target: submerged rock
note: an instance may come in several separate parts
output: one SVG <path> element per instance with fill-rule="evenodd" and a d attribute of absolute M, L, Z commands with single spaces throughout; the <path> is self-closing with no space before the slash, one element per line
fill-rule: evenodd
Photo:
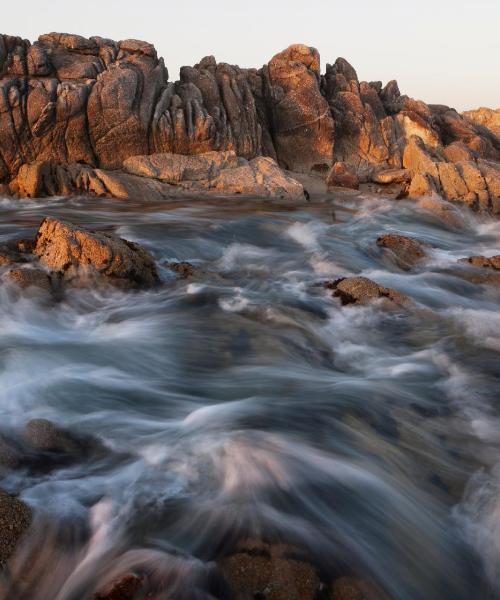
<path fill-rule="evenodd" d="M 412 303 L 408 297 L 394 289 L 383 287 L 374 281 L 362 276 L 352 277 L 344 278 L 325 284 L 325 288 L 334 290 L 333 296 L 340 298 L 342 305 L 349 305 L 353 304 L 364 305 L 378 300 L 382 301 L 385 305 L 392 308 L 397 307 L 407 307 Z"/>
<path fill-rule="evenodd" d="M 407 270 L 414 266 L 419 262 L 425 258 L 426 254 L 424 245 L 416 240 L 408 237 L 397 234 L 384 234 L 378 238 L 376 243 L 380 247 L 390 250 L 395 258 L 397 263 L 400 268 Z"/>
<path fill-rule="evenodd" d="M 231 591 L 231 598 L 235 600 L 252 600 L 256 598 L 263 600 L 315 600 L 322 587 L 320 579 L 314 567 L 309 563 L 293 556 L 288 547 L 278 545 L 274 546 L 255 542 L 249 542 L 240 546 L 237 552 L 224 558 L 219 562 L 219 566 Z"/>
<path fill-rule="evenodd" d="M 139 597 L 144 597 L 143 595 L 145 584 L 144 578 L 139 576 L 134 573 L 129 573 L 124 575 L 121 579 L 112 583 L 95 593 L 94 600 L 134 600 Z M 154 596 L 148 595 L 145 597 L 154 600 Z"/>
<path fill-rule="evenodd" d="M 25 437 L 32 447 L 40 451 L 67 453 L 74 453 L 78 447 L 76 440 L 72 437 L 70 433 L 54 424 L 53 422 L 45 419 L 35 419 L 28 422 L 25 429 Z"/>
<path fill-rule="evenodd" d="M 32 516 L 31 509 L 22 501 L 0 490 L 0 565 L 6 562 L 13 553 L 19 541 L 31 524 L 32 520 Z"/>
<path fill-rule="evenodd" d="M 47 218 L 41 224 L 37 234 L 34 252 L 43 266 L 58 274 L 65 282 L 75 282 L 79 279 L 97 275 L 113 285 L 126 288 L 149 287 L 156 285 L 159 280 L 154 259 L 139 245 L 122 239 L 114 235 L 101 232 L 93 232 L 57 219 Z"/>
<path fill-rule="evenodd" d="M 496 270 L 500 270 L 500 255 L 496 255 L 488 258 L 483 256 L 473 256 L 466 258 L 460 259 L 459 262 L 469 264 L 473 266 L 492 269 Z"/>
<path fill-rule="evenodd" d="M 180 262 L 168 262 L 167 267 L 178 275 L 182 279 L 187 279 L 195 275 L 198 270 L 195 266 L 190 263 L 186 261 Z"/>
<path fill-rule="evenodd" d="M 24 289 L 32 287 L 41 289 L 50 292 L 53 290 L 50 275 L 45 271 L 38 268 L 27 267 L 25 268 L 16 268 L 8 271 L 5 276 L 7 279 Z"/>

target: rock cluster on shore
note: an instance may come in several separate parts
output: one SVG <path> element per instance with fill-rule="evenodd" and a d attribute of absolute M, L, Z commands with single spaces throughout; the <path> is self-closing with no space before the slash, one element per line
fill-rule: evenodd
<path fill-rule="evenodd" d="M 416 197 L 441 193 L 447 200 L 462 202 L 477 210 L 500 213 L 500 147 L 497 112 L 484 109 L 462 115 L 450 107 L 428 104 L 401 94 L 396 82 L 360 82 L 353 67 L 341 57 L 321 75 L 319 53 L 313 48 L 297 44 L 276 55 L 262 69 L 243 69 L 206 57 L 193 67 L 182 67 L 179 81 L 170 82 L 167 69 L 151 44 L 135 40 L 114 41 L 98 37 L 87 39 L 76 35 L 52 33 L 41 36 L 35 43 L 7 35 L 0 36 L 0 182 L 6 191 L 23 196 L 82 194 L 128 198 L 162 199 L 183 190 L 289 198 L 302 197 L 302 186 L 277 168 L 327 177 L 329 185 L 354 187 L 364 182 L 398 186 L 398 195 Z M 220 169 L 220 173 L 188 171 L 179 179 L 154 176 L 146 169 L 137 177 L 138 164 L 181 161 L 177 155 L 197 155 L 215 152 L 232 152 L 237 163 Z M 216 162 L 225 161 L 224 154 Z"/>

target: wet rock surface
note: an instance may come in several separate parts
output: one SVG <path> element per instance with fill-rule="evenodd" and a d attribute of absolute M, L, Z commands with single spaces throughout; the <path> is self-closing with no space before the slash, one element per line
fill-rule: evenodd
<path fill-rule="evenodd" d="M 394 289 L 384 287 L 373 281 L 365 277 L 348 277 L 324 284 L 326 288 L 333 290 L 333 296 L 339 298 L 344 306 L 354 304 L 365 305 L 378 300 L 382 301 L 382 304 L 390 308 L 403 307 L 408 307 L 411 303 L 408 297 Z"/>
<path fill-rule="evenodd" d="M 484 268 L 488 268 L 496 270 L 500 270 L 500 255 L 496 255 L 491 257 L 477 256 L 473 256 L 466 258 L 460 260 L 460 262 L 472 265 L 472 266 Z"/>
<path fill-rule="evenodd" d="M 424 244 L 414 239 L 401 235 L 393 233 L 380 235 L 376 242 L 379 247 L 390 250 L 394 256 L 398 265 L 403 269 L 408 270 L 425 258 L 426 253 Z"/>
<path fill-rule="evenodd" d="M 251 600 L 258 597 L 264 600 L 314 600 L 323 588 L 322 584 L 314 567 L 306 561 L 293 557 L 293 549 L 278 545 L 270 545 L 257 542 L 250 542 L 241 545 L 239 551 L 221 560 L 219 566 L 231 590 L 230 597 L 236 600 Z"/>
<path fill-rule="evenodd" d="M 28 530 L 32 520 L 32 514 L 30 508 L 20 500 L 0 490 L 0 565 L 2 565 L 10 558 L 23 534 Z"/>

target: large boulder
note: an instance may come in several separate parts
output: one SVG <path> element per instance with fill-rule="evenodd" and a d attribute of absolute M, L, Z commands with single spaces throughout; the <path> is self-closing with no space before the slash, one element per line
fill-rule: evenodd
<path fill-rule="evenodd" d="M 304 199 L 304 189 L 302 184 L 282 171 L 273 159 L 266 157 L 258 157 L 234 169 L 223 169 L 218 176 L 207 182 L 207 189 L 227 194 L 238 194 L 265 197 L 288 199 Z"/>
<path fill-rule="evenodd" d="M 30 508 L 22 501 L 0 490 L 0 565 L 3 565 L 10 557 L 14 551 L 20 539 L 30 526 L 32 519 L 32 514 Z"/>
<path fill-rule="evenodd" d="M 231 151 L 223 152 L 214 151 L 197 155 L 184 155 L 163 153 L 146 156 L 134 156 L 125 160 L 123 166 L 126 171 L 132 174 L 144 177 L 155 178 L 171 184 L 177 184 L 184 181 L 197 181 L 215 178 L 223 169 L 234 168 L 238 166 L 238 159 L 235 153 Z"/>
<path fill-rule="evenodd" d="M 317 50 L 303 45 L 293 45 L 282 52 L 274 56 L 264 69 L 271 119 L 274 144 L 279 163 L 289 170 L 303 172 L 327 170 L 332 163 L 333 153 L 334 127 L 328 104 L 320 89 L 320 58 Z"/>
<path fill-rule="evenodd" d="M 89 231 L 83 228 L 52 218 L 45 218 L 41 224 L 37 234 L 34 252 L 43 266 L 56 273 L 66 282 L 75 282 L 89 276 L 96 276 L 120 287 L 151 287 L 158 283 L 159 279 L 153 258 L 139 245 L 122 239 L 109 233 Z"/>

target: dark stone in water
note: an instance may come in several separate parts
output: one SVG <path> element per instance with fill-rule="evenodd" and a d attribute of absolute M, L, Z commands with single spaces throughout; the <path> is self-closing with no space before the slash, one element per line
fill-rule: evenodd
<path fill-rule="evenodd" d="M 4 563 L 13 553 L 17 544 L 22 536 L 29 527 L 32 520 L 32 514 L 30 508 L 20 500 L 0 490 L 0 565 Z"/>
<path fill-rule="evenodd" d="M 179 278 L 183 279 L 187 279 L 193 277 L 197 273 L 198 269 L 190 263 L 186 261 L 182 261 L 180 262 L 169 262 L 167 265 L 168 268 L 178 274 Z"/>
<path fill-rule="evenodd" d="M 132 573 L 128 573 L 102 590 L 98 591 L 94 596 L 94 600 L 134 600 L 139 597 L 153 600 L 154 596 L 149 595 L 145 596 L 143 594 L 145 582 L 144 578 Z"/>
<path fill-rule="evenodd" d="M 314 600 L 324 587 L 314 567 L 308 562 L 287 556 L 289 547 L 282 545 L 270 545 L 259 542 L 249 541 L 240 546 L 236 553 L 227 556 L 219 561 L 220 568 L 231 591 L 231 598 L 235 600 L 248 600 L 259 598 L 266 600 Z"/>

